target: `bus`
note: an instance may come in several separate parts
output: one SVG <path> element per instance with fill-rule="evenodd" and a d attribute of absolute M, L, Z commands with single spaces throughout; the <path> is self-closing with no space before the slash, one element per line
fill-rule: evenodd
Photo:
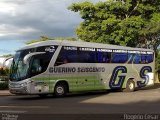
<path fill-rule="evenodd" d="M 28 45 L 16 51 L 11 67 L 10 74 L 9 89 L 11 93 L 16 94 L 23 94 L 45 96 L 49 94 L 53 94 L 59 97 L 64 96 L 68 93 L 90 91 L 116 89 L 130 92 L 143 87 L 150 86 L 154 84 L 155 60 L 154 50 L 149 49 L 127 47 L 115 45 L 97 43 L 85 42 L 81 41 L 53 40 L 49 40 L 47 41 L 39 42 Z"/>

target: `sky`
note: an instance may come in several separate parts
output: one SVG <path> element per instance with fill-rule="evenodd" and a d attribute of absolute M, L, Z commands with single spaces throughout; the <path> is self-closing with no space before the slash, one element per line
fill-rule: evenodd
<path fill-rule="evenodd" d="M 14 54 L 16 50 L 24 46 L 27 41 L 32 40 L 39 39 L 41 35 L 46 35 L 50 37 L 74 37 L 76 36 L 75 31 L 75 29 L 79 24 L 82 20 L 80 17 L 79 13 L 75 13 L 67 9 L 68 5 L 69 7 L 72 3 L 83 2 L 86 0 L 0 0 L 0 55 L 10 54 Z M 87 0 L 93 2 L 97 2 L 101 0 L 99 0 Z"/>

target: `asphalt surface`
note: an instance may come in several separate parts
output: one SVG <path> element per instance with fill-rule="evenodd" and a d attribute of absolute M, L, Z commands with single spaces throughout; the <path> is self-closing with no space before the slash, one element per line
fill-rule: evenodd
<path fill-rule="evenodd" d="M 135 91 L 130 93 L 113 91 L 111 92 L 92 92 L 86 93 L 72 94 L 62 98 L 58 98 L 51 96 L 49 96 L 45 98 L 39 98 L 41 97 L 35 95 L 33 96 L 0 96 L 0 120 L 33 120 L 48 120 L 46 119 L 55 120 L 67 119 L 72 120 L 86 120 L 91 119 L 96 120 L 103 119 L 107 120 L 114 119 L 112 120 L 119 119 L 128 119 L 131 117 L 126 115 L 138 115 L 136 120 L 140 117 L 149 120 L 154 117 L 155 119 L 153 120 L 159 120 L 160 118 L 160 88 L 158 85 L 157 87 Z"/>

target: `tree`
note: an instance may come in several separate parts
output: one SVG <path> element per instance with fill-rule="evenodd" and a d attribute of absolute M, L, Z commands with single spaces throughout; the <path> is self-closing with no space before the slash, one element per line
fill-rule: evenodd
<path fill-rule="evenodd" d="M 148 48 L 152 48 L 156 50 L 160 43 L 159 35 L 160 31 L 160 1 L 158 0 L 106 0 L 105 2 L 91 3 L 92 2 L 73 3 L 68 9 L 75 12 L 80 12 L 81 18 L 85 20 L 80 24 L 76 30 L 76 33 L 79 39 L 86 41 L 98 42 L 114 44 L 134 47 L 136 46 Z"/>
<path fill-rule="evenodd" d="M 11 54 L 5 54 L 7 55 L 4 55 L 1 57 L 10 58 L 14 56 Z"/>
<path fill-rule="evenodd" d="M 52 40 L 52 38 L 50 38 L 47 36 L 40 36 L 40 39 L 38 40 L 33 40 L 26 42 L 26 44 L 30 44 L 43 41 L 50 40 Z"/>
<path fill-rule="evenodd" d="M 144 46 L 148 46 L 148 48 L 153 48 L 154 52 L 155 50 L 156 56 L 157 57 L 159 53 L 159 50 L 157 49 L 160 44 L 160 14 L 158 13 L 154 13 L 152 16 L 151 21 L 146 24 L 145 28 L 144 28 L 140 31 L 140 35 L 139 40 L 140 40 L 140 44 Z"/>
<path fill-rule="evenodd" d="M 26 44 L 30 44 L 34 43 L 39 42 L 50 40 L 67 40 L 76 41 L 77 39 L 78 38 L 70 37 L 62 37 L 54 38 L 50 38 L 47 36 L 40 36 L 40 39 L 38 40 L 32 40 L 26 43 Z"/>
<path fill-rule="evenodd" d="M 0 76 L 9 76 L 9 68 L 0 68 Z"/>
<path fill-rule="evenodd" d="M 156 64 L 156 72 L 157 70 L 160 74 L 160 54 L 157 55 Z"/>

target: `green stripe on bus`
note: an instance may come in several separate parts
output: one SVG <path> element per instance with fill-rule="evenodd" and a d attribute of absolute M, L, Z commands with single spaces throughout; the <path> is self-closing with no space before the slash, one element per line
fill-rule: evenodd
<path fill-rule="evenodd" d="M 104 84 L 100 83 L 101 81 L 96 78 L 98 77 L 94 76 L 84 76 L 74 77 L 72 76 L 68 77 L 70 76 L 64 77 L 54 77 L 50 76 L 52 77 L 40 77 L 32 78 L 33 80 L 38 81 L 46 81 L 49 86 L 49 92 L 54 92 L 55 82 L 53 81 L 60 80 L 66 80 L 68 82 L 70 91 L 82 91 L 93 90 L 97 90 L 106 89 L 106 86 Z"/>

